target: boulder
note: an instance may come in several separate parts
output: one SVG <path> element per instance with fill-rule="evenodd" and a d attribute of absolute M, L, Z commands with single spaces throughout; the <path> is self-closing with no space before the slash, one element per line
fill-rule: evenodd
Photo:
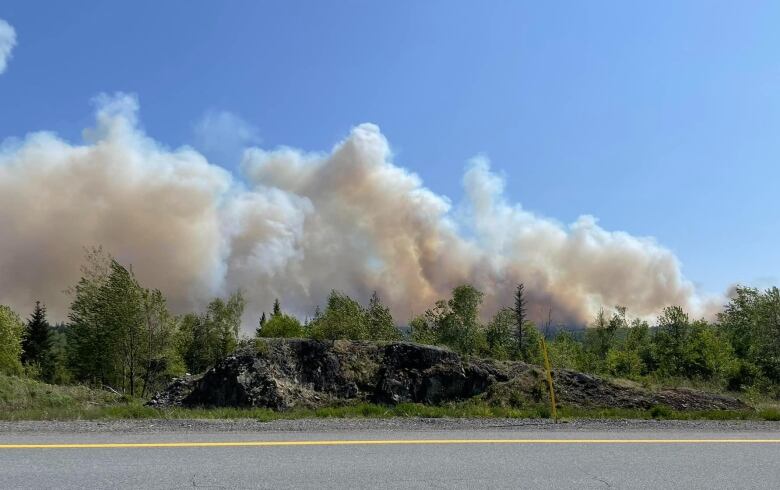
<path fill-rule="evenodd" d="M 360 401 L 390 404 L 409 402 L 436 404 L 478 397 L 489 403 L 516 406 L 544 402 L 547 396 L 544 372 L 540 367 L 520 362 L 505 362 L 483 359 L 466 359 L 448 349 L 405 342 L 376 343 L 339 340 L 326 342 L 307 339 L 260 339 L 255 346 L 241 349 L 204 373 L 174 380 L 167 389 L 155 395 L 148 404 L 159 407 L 263 407 L 281 410 L 297 407 L 316 407 Z M 679 410 L 742 409 L 749 407 L 733 397 L 686 389 L 649 390 L 633 383 L 562 369 L 552 371 L 558 400 L 563 405 L 583 407 L 649 408 L 660 404 Z"/>

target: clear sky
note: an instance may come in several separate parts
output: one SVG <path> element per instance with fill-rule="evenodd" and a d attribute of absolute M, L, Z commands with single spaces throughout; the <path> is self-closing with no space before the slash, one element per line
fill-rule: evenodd
<path fill-rule="evenodd" d="M 123 91 L 139 95 L 142 124 L 150 136 L 173 147 L 190 143 L 228 168 L 235 168 L 239 146 L 250 141 L 268 149 L 285 144 L 313 151 L 327 150 L 360 122 L 376 122 L 391 142 L 398 163 L 418 173 L 430 189 L 459 200 L 464 162 L 483 153 L 506 178 L 508 195 L 528 209 L 569 224 L 584 213 L 595 215 L 604 228 L 655 237 L 679 256 L 685 275 L 705 290 L 722 291 L 734 281 L 764 286 L 780 279 L 780 2 L 579 2 L 507 2 L 407 1 L 377 2 L 339 1 L 220 2 L 214 1 L 51 2 L 3 0 L 0 15 L 16 30 L 16 45 L 0 81 L 0 140 L 46 129 L 78 142 L 83 128 L 94 124 L 91 100 L 97 93 Z"/>

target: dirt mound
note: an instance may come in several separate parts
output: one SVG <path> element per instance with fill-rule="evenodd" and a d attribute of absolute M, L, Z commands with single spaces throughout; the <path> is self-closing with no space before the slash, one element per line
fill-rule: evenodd
<path fill-rule="evenodd" d="M 466 359 L 447 349 L 404 342 L 384 343 L 342 341 L 326 342 L 301 339 L 268 339 L 259 341 L 256 347 L 239 350 L 203 374 L 178 379 L 148 402 L 151 406 L 266 407 L 280 410 L 296 407 L 316 407 L 353 401 L 366 401 L 390 404 L 413 402 L 432 404 L 478 397 L 491 403 L 515 406 L 543 402 L 546 396 L 543 371 L 539 367 L 519 362 L 504 362 L 476 359 Z M 748 408 L 740 399 L 687 389 L 650 391 L 632 383 L 614 381 L 569 370 L 554 370 L 557 397 L 561 404 L 587 407 L 647 408 L 657 405 L 665 405 L 677 410 L 738 409 Z"/>

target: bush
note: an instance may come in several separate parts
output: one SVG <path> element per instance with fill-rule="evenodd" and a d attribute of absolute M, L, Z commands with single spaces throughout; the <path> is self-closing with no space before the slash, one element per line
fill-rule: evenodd
<path fill-rule="evenodd" d="M 651 417 L 655 419 L 661 419 L 670 418 L 674 414 L 673 410 L 669 407 L 665 405 L 656 405 L 651 408 L 650 413 Z"/>
<path fill-rule="evenodd" d="M 314 319 L 311 324 L 311 334 L 313 338 L 333 340 L 338 339 L 363 340 L 370 338 L 365 312 L 359 303 L 342 292 L 333 290 L 330 294 L 325 312 Z"/>
<path fill-rule="evenodd" d="M 372 295 L 368 308 L 362 307 L 359 303 L 342 292 L 333 290 L 328 299 L 328 303 L 324 313 L 316 315 L 309 328 L 312 338 L 334 340 L 339 339 L 362 340 L 397 340 L 401 338 L 400 332 L 395 326 L 388 308 L 382 304 L 376 292 Z"/>
<path fill-rule="evenodd" d="M 18 374 L 22 372 L 21 356 L 22 354 L 22 340 L 25 329 L 20 317 L 7 306 L 0 305 L 0 373 L 13 374 Z"/>
<path fill-rule="evenodd" d="M 557 334 L 554 340 L 548 344 L 548 352 L 552 366 L 558 368 L 581 370 L 582 360 L 584 353 L 582 344 L 576 341 L 569 332 L 564 331 Z"/>
<path fill-rule="evenodd" d="M 304 329 L 300 322 L 293 316 L 285 314 L 278 314 L 271 317 L 262 327 L 258 332 L 258 337 L 300 338 L 304 336 Z"/>
<path fill-rule="evenodd" d="M 606 358 L 606 365 L 610 375 L 629 378 L 637 378 L 642 374 L 643 364 L 639 354 L 635 351 L 620 350 L 612 348 L 608 352 Z"/>

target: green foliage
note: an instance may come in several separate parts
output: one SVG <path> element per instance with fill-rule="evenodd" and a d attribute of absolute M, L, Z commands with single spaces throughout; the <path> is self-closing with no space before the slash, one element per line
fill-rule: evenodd
<path fill-rule="evenodd" d="M 734 356 L 732 346 L 719 333 L 716 329 L 705 321 L 700 320 L 692 323 L 689 341 L 686 351 L 686 359 L 684 371 L 686 377 L 696 379 L 721 381 L 736 369 L 737 362 Z"/>
<path fill-rule="evenodd" d="M 36 302 L 34 311 L 27 323 L 26 331 L 22 345 L 23 350 L 21 359 L 23 364 L 35 364 L 43 371 L 51 371 L 50 363 L 51 338 L 50 333 L 51 327 L 46 318 L 46 308 L 40 302 Z"/>
<path fill-rule="evenodd" d="M 659 371 L 665 376 L 684 377 L 687 364 L 686 350 L 688 349 L 688 341 L 691 330 L 689 317 L 680 306 L 665 307 L 662 314 L 658 319 L 657 326 L 657 332 L 654 338 L 655 352 Z"/>
<path fill-rule="evenodd" d="M 193 373 L 199 373 L 205 371 L 217 358 L 218 354 L 216 348 L 218 341 L 217 332 L 209 328 L 209 324 L 202 320 L 201 316 L 193 313 L 188 313 L 181 317 L 179 331 L 179 352 L 185 363 L 188 372 Z"/>
<path fill-rule="evenodd" d="M 19 316 L 8 307 L 0 304 L 0 373 L 13 374 L 21 373 L 22 369 L 21 359 L 22 353 L 22 343 L 24 332 L 24 326 Z"/>
<path fill-rule="evenodd" d="M 650 410 L 650 416 L 655 419 L 667 419 L 671 417 L 674 411 L 669 407 L 665 405 L 654 405 Z"/>
<path fill-rule="evenodd" d="M 459 352 L 466 354 L 476 354 L 486 349 L 486 342 L 482 328 L 478 321 L 479 311 L 484 294 L 469 284 L 464 284 L 453 289 L 451 298 L 447 303 L 447 307 L 440 311 L 438 320 L 439 340 L 442 344 L 447 345 Z"/>
<path fill-rule="evenodd" d="M 177 342 L 179 329 L 179 320 L 168 312 L 166 300 L 159 290 L 142 290 L 143 305 L 142 342 L 140 349 L 142 367 L 143 382 L 141 396 L 145 397 L 162 388 L 171 378 L 182 375 L 186 369 L 185 363 L 179 354 Z"/>
<path fill-rule="evenodd" d="M 612 348 L 607 353 L 606 360 L 606 368 L 609 373 L 614 376 L 628 378 L 638 378 L 642 373 L 644 365 L 641 358 L 636 350 L 627 350 Z"/>
<path fill-rule="evenodd" d="M 728 341 L 706 322 L 702 320 L 691 322 L 685 312 L 679 307 L 666 307 L 658 320 L 658 331 L 653 341 L 659 374 L 666 376 L 708 380 L 723 380 L 738 367 L 732 348 Z"/>
<path fill-rule="evenodd" d="M 401 338 L 401 333 L 395 325 L 391 314 L 389 308 L 382 303 L 376 291 L 374 291 L 370 299 L 367 311 L 365 312 L 369 339 L 374 340 L 397 340 Z"/>
<path fill-rule="evenodd" d="M 524 283 L 519 283 L 516 288 L 514 298 L 514 307 L 513 311 L 515 318 L 515 335 L 517 344 L 516 348 L 521 357 L 524 356 L 526 345 L 530 343 L 529 339 L 524 338 L 524 332 L 526 320 L 526 304 Z"/>
<path fill-rule="evenodd" d="M 180 321 L 179 340 L 179 350 L 189 372 L 194 373 L 202 372 L 235 350 L 238 344 L 238 335 L 245 304 L 245 299 L 239 290 L 226 300 L 217 297 L 209 303 L 205 313 L 199 315 L 191 313 L 183 316 Z"/>
<path fill-rule="evenodd" d="M 341 292 L 334 290 L 329 295 L 326 309 L 321 315 L 314 318 L 310 325 L 312 337 L 318 339 L 340 339 L 363 340 L 369 337 L 368 327 L 365 312 L 358 302 Z"/>
<path fill-rule="evenodd" d="M 70 324 L 67 330 L 67 339 L 69 367 L 76 380 L 96 384 L 105 384 L 111 382 L 110 375 L 113 370 L 113 345 L 111 341 L 111 332 L 103 326 L 101 321 L 104 309 L 99 300 L 100 289 L 108 279 L 111 259 L 103 253 L 101 248 L 86 250 L 86 263 L 82 268 L 82 276 L 77 284 L 70 291 L 73 296 L 69 314 Z"/>
<path fill-rule="evenodd" d="M 510 359 L 514 351 L 517 344 L 514 334 L 516 319 L 515 311 L 508 308 L 503 308 L 498 312 L 488 324 L 485 333 L 488 351 L 489 355 L 495 359 L 504 360 Z"/>
<path fill-rule="evenodd" d="M 780 290 L 774 287 L 762 292 L 753 288 L 737 287 L 734 296 L 719 316 L 718 322 L 725 336 L 729 340 L 740 363 L 736 371 L 736 379 L 732 383 L 771 383 L 780 386 Z"/>
<path fill-rule="evenodd" d="M 265 312 L 262 312 L 262 314 L 260 318 L 258 323 L 258 327 L 256 329 L 256 336 L 260 336 L 260 333 L 263 328 L 267 322 L 269 320 L 267 320 Z"/>
<path fill-rule="evenodd" d="M 146 396 L 183 371 L 201 372 L 233 352 L 239 344 L 239 330 L 246 300 L 240 291 L 225 299 L 213 299 L 202 314 L 170 315 L 162 292 L 142 287 L 131 270 L 98 249 L 88 250 L 80 281 L 70 291 L 73 297 L 68 325 L 53 328 L 47 323 L 45 308 L 38 303 L 25 328 L 18 316 L 7 307 L 0 307 L 0 372 L 22 374 L 60 383 L 81 382 L 98 386 L 109 386 L 133 396 Z M 780 290 L 738 287 L 715 323 L 693 319 L 679 306 L 666 307 L 653 326 L 642 320 L 629 318 L 624 307 L 599 312 L 580 341 L 568 332 L 560 332 L 548 345 L 552 366 L 639 380 L 644 383 L 669 381 L 727 388 L 764 396 L 780 396 Z M 410 322 L 412 341 L 447 346 L 462 354 L 541 363 L 540 332 L 526 317 L 525 286 L 518 284 L 512 307 L 499 310 L 486 326 L 479 322 L 483 293 L 467 283 L 454 288 L 449 300 L 441 300 Z M 326 308 L 304 327 L 295 317 L 284 313 L 277 298 L 269 317 L 262 315 L 256 337 L 311 337 L 319 339 L 396 340 L 402 337 L 389 311 L 375 291 L 366 307 L 335 289 L 329 296 Z"/>
<path fill-rule="evenodd" d="M 209 303 L 206 314 L 203 318 L 203 321 L 208 324 L 210 329 L 214 330 L 217 334 L 218 339 L 217 352 L 218 358 L 223 358 L 234 351 L 238 343 L 238 337 L 241 323 L 241 319 L 246 303 L 241 291 L 237 291 L 229 297 L 227 302 L 220 298 L 216 298 Z"/>
<path fill-rule="evenodd" d="M 293 338 L 300 338 L 306 336 L 303 327 L 296 317 L 282 313 L 271 316 L 270 320 L 267 320 L 263 326 L 257 332 L 257 337 L 270 337 Z"/>
<path fill-rule="evenodd" d="M 541 334 L 534 323 L 527 320 L 524 329 L 526 341 L 519 358 L 526 362 L 539 365 L 543 364 L 543 354 L 541 346 L 542 335 Z"/>
<path fill-rule="evenodd" d="M 618 306 L 615 313 L 609 319 L 603 308 L 599 311 L 593 323 L 586 333 L 585 342 L 585 346 L 587 351 L 595 356 L 600 360 L 605 360 L 607 354 L 616 342 L 616 335 L 619 330 L 627 328 L 626 313 L 626 308 Z"/>
<path fill-rule="evenodd" d="M 84 386 L 57 386 L 40 382 L 32 379 L 14 376 L 8 376 L 0 374 L 0 419 L 37 419 L 60 418 L 78 418 L 81 411 L 96 408 L 102 408 L 118 402 L 120 397 L 107 391 L 90 389 Z"/>
<path fill-rule="evenodd" d="M 48 383 L 61 384 L 70 384 L 73 380 L 73 376 L 69 368 L 68 360 L 67 327 L 66 323 L 52 327 L 50 334 L 51 344 L 48 367 L 51 370 L 43 373 L 43 380 Z"/>
<path fill-rule="evenodd" d="M 463 354 L 475 354 L 488 351 L 488 345 L 483 327 L 478 323 L 479 308 L 482 302 L 483 293 L 470 285 L 462 285 L 453 289 L 452 298 L 448 301 L 437 301 L 434 308 L 428 310 L 422 315 L 412 320 L 410 325 L 412 329 L 412 339 L 417 342 L 445 345 Z"/>
<path fill-rule="evenodd" d="M 395 326 L 388 308 L 382 304 L 376 292 L 372 296 L 368 308 L 363 308 L 358 302 L 341 292 L 333 290 L 329 296 L 327 306 L 324 312 L 316 314 L 309 326 L 312 337 L 318 339 L 385 340 L 394 340 L 400 338 L 400 333 Z"/>
<path fill-rule="evenodd" d="M 351 404 L 313 409 L 299 408 L 283 411 L 261 408 L 242 409 L 238 408 L 184 408 L 158 409 L 145 406 L 138 400 L 127 400 L 107 391 L 91 389 L 84 386 L 55 386 L 28 379 L 0 374 L 0 420 L 65 420 L 106 419 L 252 419 L 260 421 L 309 418 L 390 418 L 394 417 L 463 418 L 549 418 L 549 409 L 545 404 L 523 403 L 512 406 L 498 405 L 475 399 L 438 405 L 428 405 L 416 403 L 402 403 L 395 405 L 383 405 L 359 402 Z M 776 404 L 760 407 L 756 410 L 726 411 L 675 411 L 661 405 L 648 410 L 606 408 L 600 409 L 586 409 L 563 405 L 558 414 L 567 419 L 585 418 L 660 419 L 780 420 L 780 412 Z"/>
<path fill-rule="evenodd" d="M 653 349 L 653 345 L 649 326 L 646 321 L 638 319 L 634 319 L 631 323 L 623 348 L 627 351 L 635 353 L 641 362 L 639 374 L 646 375 L 651 371 L 656 369 L 656 363 Z"/>
<path fill-rule="evenodd" d="M 131 396 L 144 395 L 159 387 L 171 376 L 183 370 L 175 348 L 177 321 L 168 313 L 164 297 L 159 291 L 143 289 L 131 271 L 112 258 L 104 255 L 100 249 L 89 250 L 82 278 L 73 289 L 74 299 L 71 305 L 70 324 L 67 330 L 68 358 L 72 372 L 77 380 L 99 385 L 107 385 L 127 393 Z"/>
<path fill-rule="evenodd" d="M 410 322 L 412 340 L 419 343 L 445 345 L 462 354 L 489 356 L 498 359 L 522 359 L 532 363 L 540 363 L 542 359 L 540 343 L 541 335 L 533 323 L 524 320 L 522 332 L 522 344 L 517 326 L 518 312 L 517 307 L 500 309 L 487 325 L 483 326 L 479 321 L 479 316 L 483 293 L 470 285 L 462 285 L 453 289 L 451 299 L 437 301 L 434 307 Z M 522 295 L 523 288 L 518 287 L 518 292 Z M 523 298 L 520 302 L 525 309 Z"/>
<path fill-rule="evenodd" d="M 272 316 L 277 316 L 281 315 L 281 307 L 278 298 L 274 301 L 272 312 Z"/>
<path fill-rule="evenodd" d="M 578 342 L 569 332 L 563 331 L 558 333 L 552 342 L 548 344 L 548 354 L 550 358 L 551 365 L 556 368 L 561 368 L 577 370 L 581 370 L 585 353 L 582 343 Z"/>
<path fill-rule="evenodd" d="M 143 293 L 139 284 L 131 272 L 115 260 L 111 260 L 110 271 L 106 281 L 98 290 L 97 296 L 99 327 L 107 332 L 107 350 L 110 350 L 114 357 L 108 383 L 115 387 L 120 387 L 134 397 L 142 363 L 143 329 L 144 324 Z"/>

